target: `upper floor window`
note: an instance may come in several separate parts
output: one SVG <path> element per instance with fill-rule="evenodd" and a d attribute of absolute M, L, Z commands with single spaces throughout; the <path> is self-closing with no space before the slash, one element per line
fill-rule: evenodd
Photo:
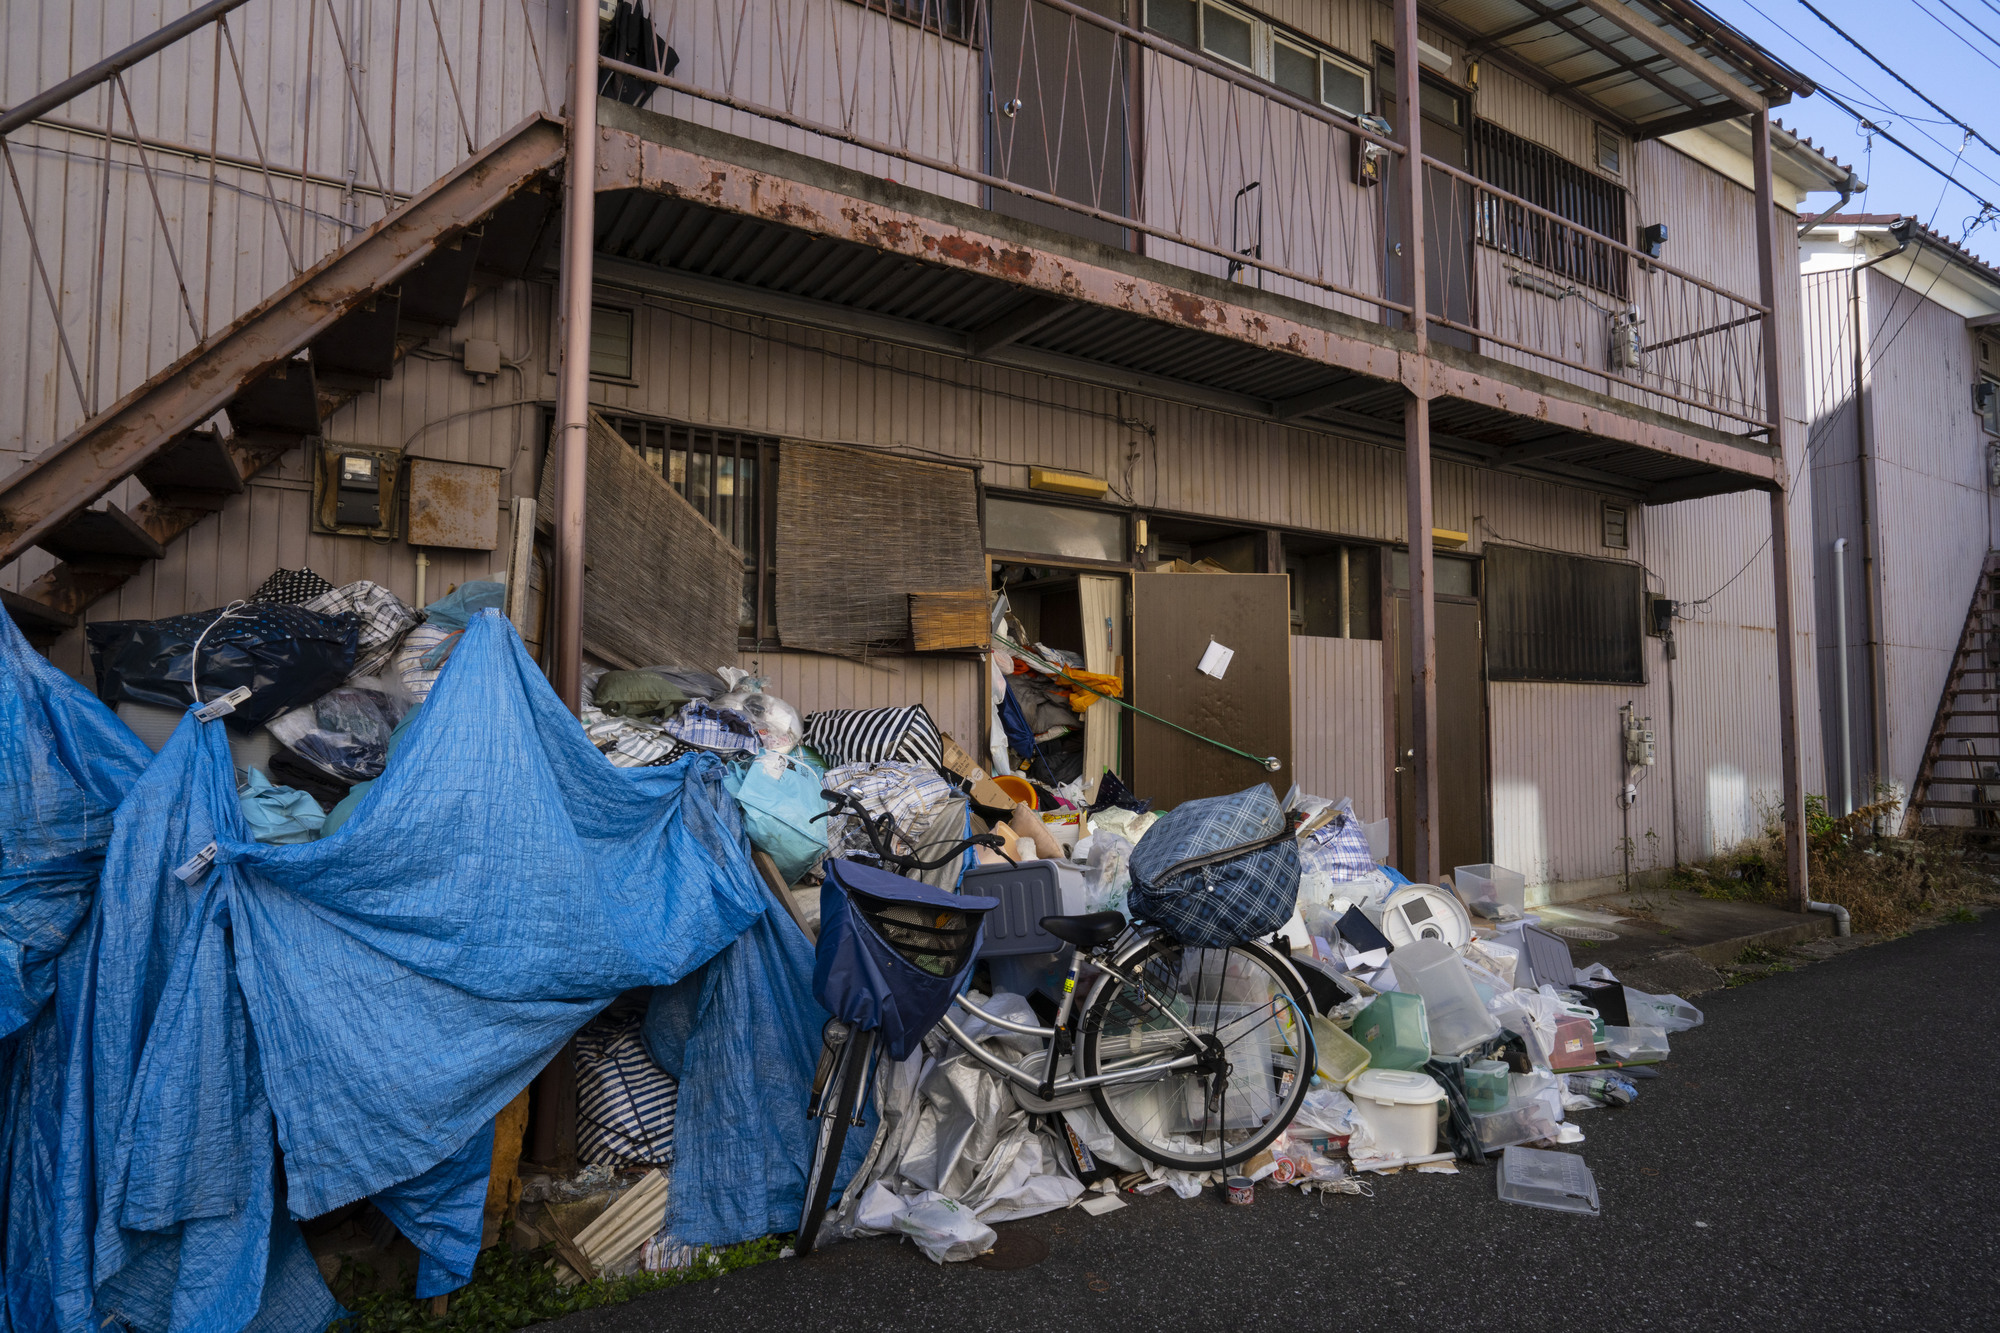
<path fill-rule="evenodd" d="M 1472 137 L 1472 173 L 1497 189 L 1515 195 L 1575 225 L 1567 227 L 1503 201 L 1483 199 L 1476 222 L 1477 240 L 1554 274 L 1626 300 L 1630 287 L 1628 256 L 1618 248 L 1591 239 L 1590 232 L 1621 244 L 1627 242 L 1626 191 L 1617 185 L 1535 143 L 1482 120 L 1475 120 Z"/>
<path fill-rule="evenodd" d="M 1296 97 L 1356 116 L 1370 111 L 1369 73 L 1364 67 L 1291 32 L 1280 29 L 1247 10 L 1212 0 L 1146 0 L 1145 22 L 1152 31 L 1273 82 Z"/>
<path fill-rule="evenodd" d="M 864 8 L 883 13 L 931 32 L 962 42 L 973 41 L 972 0 L 855 0 Z"/>

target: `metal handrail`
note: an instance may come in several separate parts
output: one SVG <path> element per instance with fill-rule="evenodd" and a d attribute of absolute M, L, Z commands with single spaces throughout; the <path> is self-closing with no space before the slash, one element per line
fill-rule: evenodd
<path fill-rule="evenodd" d="M 92 66 L 32 97 L 0 116 L 0 138 L 9 134 L 107 81 L 147 57 L 204 28 L 211 22 L 246 4 L 250 0 L 210 0 L 210 2 Z"/>
<path fill-rule="evenodd" d="M 1256 269 L 1406 315 L 1412 307 L 1381 294 L 1362 291 L 1237 252 L 1066 197 L 1024 186 L 1011 180 L 830 125 L 602 56 L 598 68 L 636 78 L 669 90 L 815 134 L 991 188 L 998 189 L 1220 258 L 1226 262 Z M 1055 0 L 1035 0 L 1045 4 Z"/>
<path fill-rule="evenodd" d="M 1546 208 L 1498 188 L 1466 171 L 1425 155 L 1423 161 L 1425 166 L 1465 183 L 1476 191 L 1525 210 L 1565 229 L 1587 236 L 1592 244 L 1599 244 L 1622 253 L 1649 267 L 1683 280 L 1735 302 L 1761 315 L 1770 314 L 1769 307 L 1654 258 L 1626 243 L 1587 228 Z"/>

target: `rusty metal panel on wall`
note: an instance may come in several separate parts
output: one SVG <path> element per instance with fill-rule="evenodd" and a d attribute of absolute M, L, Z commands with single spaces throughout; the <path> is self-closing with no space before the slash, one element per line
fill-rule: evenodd
<path fill-rule="evenodd" d="M 408 543 L 417 546 L 492 551 L 499 543 L 499 513 L 503 468 L 443 461 L 429 458 L 409 459 Z"/>

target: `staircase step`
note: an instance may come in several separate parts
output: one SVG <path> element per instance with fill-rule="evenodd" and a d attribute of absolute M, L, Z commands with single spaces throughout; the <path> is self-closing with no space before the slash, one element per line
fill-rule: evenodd
<path fill-rule="evenodd" d="M 111 505 L 103 509 L 86 509 L 75 512 L 65 523 L 38 543 L 41 549 L 70 565 L 98 572 L 131 573 L 146 561 L 160 559 L 165 548 L 125 512 Z"/>
<path fill-rule="evenodd" d="M 139 469 L 136 476 L 149 492 L 166 503 L 190 505 L 194 507 L 220 508 L 228 496 L 244 491 L 245 480 L 227 443 L 214 431 L 194 431 L 181 436 Z"/>
<path fill-rule="evenodd" d="M 462 315 L 483 239 L 483 229 L 471 229 L 441 244 L 433 256 L 404 279 L 401 285 L 401 319 L 407 323 L 417 323 L 441 327 L 455 325 Z"/>
<path fill-rule="evenodd" d="M 400 290 L 392 288 L 368 297 L 313 342 L 313 357 L 316 374 L 349 375 L 380 381 L 394 374 L 397 329 L 400 307 Z"/>
<path fill-rule="evenodd" d="M 43 646 L 77 624 L 77 617 L 19 593 L 0 588 L 0 603 L 32 644 Z"/>
<path fill-rule="evenodd" d="M 552 245 L 559 226 L 551 225 L 558 215 L 559 198 L 548 188 L 531 188 L 518 193 L 494 210 L 484 224 L 484 234 L 477 262 L 479 269 L 505 277 L 518 278 L 539 267 L 544 245 Z"/>
<path fill-rule="evenodd" d="M 1990 811 L 2000 815 L 2000 801 L 1957 801 L 1925 799 L 1911 803 L 1918 808 L 1958 809 Z"/>
<path fill-rule="evenodd" d="M 314 365 L 310 356 L 302 353 L 274 366 L 235 396 L 228 409 L 231 424 L 239 434 L 260 430 L 303 437 L 318 434 L 321 423 Z"/>

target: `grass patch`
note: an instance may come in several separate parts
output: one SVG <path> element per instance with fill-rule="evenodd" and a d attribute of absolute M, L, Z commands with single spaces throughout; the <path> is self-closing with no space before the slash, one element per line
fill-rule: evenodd
<path fill-rule="evenodd" d="M 1808 795 L 1806 823 L 1809 883 L 1812 897 L 1848 908 L 1854 931 L 1892 936 L 1906 931 L 1921 918 L 1940 916 L 1953 921 L 1972 916 L 1968 904 L 1992 900 L 1996 881 L 1969 864 L 1964 837 L 1948 828 L 1926 827 L 1910 838 L 1877 837 L 1871 832 L 1877 816 L 1892 812 L 1891 802 L 1865 806 L 1842 818 L 1829 815 L 1823 797 Z M 1676 870 L 1671 886 L 1713 900 L 1787 905 L 1782 823 L 1773 817 L 1762 832 L 1723 855 Z"/>
<path fill-rule="evenodd" d="M 1774 963 L 1779 955 L 1769 948 L 1752 944 L 1744 947 L 1739 953 L 1736 960 L 1738 964 L 1746 966 L 1759 966 Z"/>
<path fill-rule="evenodd" d="M 640 1295 L 722 1275 L 779 1257 L 781 1239 L 768 1237 L 719 1250 L 699 1250 L 689 1268 L 663 1273 L 642 1273 L 566 1287 L 558 1283 L 549 1268 L 552 1248 L 519 1251 L 504 1240 L 480 1253 L 471 1283 L 451 1294 L 444 1315 L 433 1315 L 430 1300 L 415 1298 L 415 1275 L 407 1269 L 385 1290 L 373 1267 L 351 1259 L 343 1260 L 331 1288 L 352 1314 L 331 1326 L 328 1333 L 500 1333 L 574 1313 L 626 1301 Z"/>
<path fill-rule="evenodd" d="M 1964 906 L 1960 906 L 1944 914 L 1942 919 L 1946 922 L 1954 924 L 1977 924 L 1981 917 L 1969 908 Z"/>

